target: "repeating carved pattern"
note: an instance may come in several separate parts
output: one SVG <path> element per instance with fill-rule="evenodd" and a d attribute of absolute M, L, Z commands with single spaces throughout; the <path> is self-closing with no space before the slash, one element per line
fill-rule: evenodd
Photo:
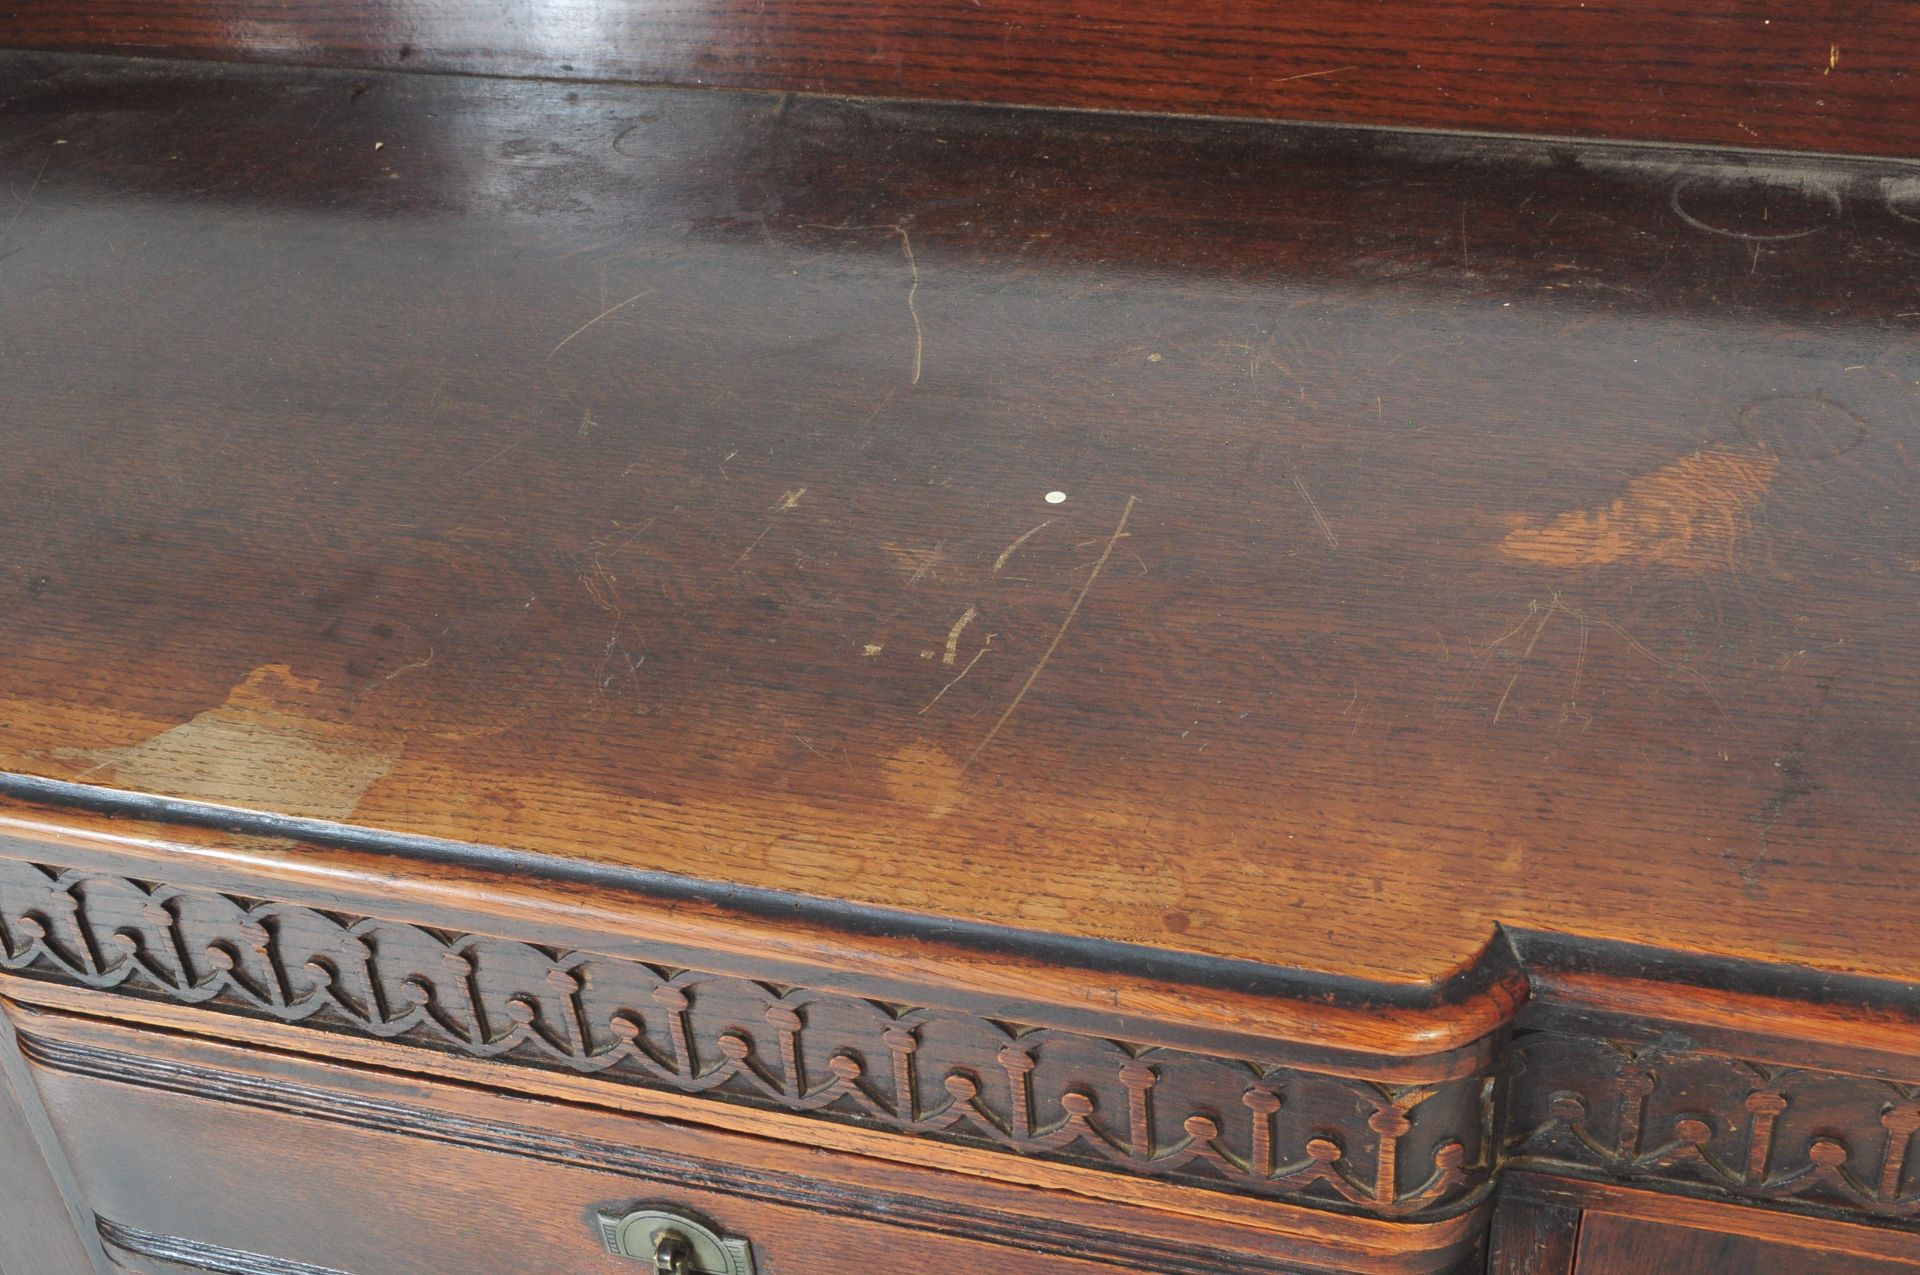
<path fill-rule="evenodd" d="M 1891 1218 L 1920 1218 L 1920 1150 L 1913 1143 L 1920 1126 L 1920 1086 L 1800 1068 L 1781 1068 L 1659 1045 L 1637 1050 L 1620 1044 L 1542 1032 L 1522 1034 L 1515 1042 L 1516 1075 L 1506 1148 L 1509 1157 L 1633 1179 L 1683 1181 L 1748 1198 L 1803 1201 Z"/>
<path fill-rule="evenodd" d="M 27 976 L 606 1077 L 934 1138 L 1201 1184 L 1403 1217 L 1448 1206 L 1479 1189 L 1491 1173 L 1492 1082 L 1478 1077 L 1412 1088 L 994 1022 L 968 1014 L 909 1007 L 482 936 L 442 934 L 404 924 L 11 861 L 0 861 L 0 967 Z"/>

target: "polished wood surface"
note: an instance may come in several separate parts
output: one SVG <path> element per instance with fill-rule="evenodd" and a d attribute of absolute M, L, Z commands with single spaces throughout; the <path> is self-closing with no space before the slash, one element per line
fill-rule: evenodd
<path fill-rule="evenodd" d="M 1920 7 L 1910 0 L 1870 5 L 1814 0 L 1769 9 L 1663 0 L 1370 2 L 1329 0 L 1310 6 L 1246 0 L 1086 0 L 1068 7 L 1045 0 L 824 0 L 771 4 L 758 0 L 648 0 L 610 5 L 579 0 L 376 0 L 291 4 L 260 0 L 89 0 L 15 0 L 0 12 L 0 46 L 245 58 L 347 66 L 654 81 L 681 84 L 1621 138 L 1900 155 L 1920 153 Z"/>
<path fill-rule="evenodd" d="M 1400 984 L 1427 985 L 1476 960 L 1500 923 L 1899 978 L 1920 975 L 1903 900 L 1913 895 L 1920 543 L 1914 535 L 1916 189 L 1904 168 L 581 86 L 15 58 L 5 61 L 0 168 L 16 195 L 0 245 L 11 498 L 0 511 L 15 604 L 0 614 L 0 765 L 22 773 L 883 908 Z"/>

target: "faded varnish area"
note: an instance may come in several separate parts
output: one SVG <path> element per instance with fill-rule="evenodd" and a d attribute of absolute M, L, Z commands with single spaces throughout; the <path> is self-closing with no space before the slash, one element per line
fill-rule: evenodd
<path fill-rule="evenodd" d="M 1778 471 L 1779 462 L 1771 452 L 1756 448 L 1743 450 L 1709 450 L 1688 455 L 1628 483 L 1626 493 L 1599 511 L 1572 511 L 1543 522 L 1522 515 L 1501 543 L 1505 552 L 1531 563 L 1571 568 L 1638 562 L 1697 572 L 1742 570 L 1740 552 L 1756 507 Z"/>
<path fill-rule="evenodd" d="M 1390 980 L 1429 981 L 1471 959 L 1498 922 L 1914 978 L 1913 932 L 1855 925 L 1863 901 L 1914 892 L 1920 670 L 1915 207 L 1872 166 L 1754 173 L 1522 145 L 593 87 L 241 70 L 118 68 L 13 58 L 0 78 L 0 364 L 7 486 L 0 531 L 0 764 L 8 769 L 957 916 Z"/>

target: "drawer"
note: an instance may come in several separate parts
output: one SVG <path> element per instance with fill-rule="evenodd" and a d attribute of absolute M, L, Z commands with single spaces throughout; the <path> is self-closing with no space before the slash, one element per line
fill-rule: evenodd
<path fill-rule="evenodd" d="M 1457 1270 L 1464 1250 L 1436 1255 L 1431 1228 L 1375 1223 L 1372 1241 L 1355 1242 L 1354 1219 L 1324 1218 L 1317 1234 L 1309 1212 L 1198 1191 L 1212 1214 L 1114 1199 L 985 1178 L 497 1089 L 10 1005 L 30 1071 L 111 1254 L 130 1271 L 270 1270 L 291 1275 L 467 1275 L 546 1272 L 634 1275 L 651 1264 L 608 1253 L 602 1223 L 644 1208 L 669 1212 L 747 1246 L 758 1275 L 845 1275 L 849 1270 L 940 1272 L 1000 1270 L 1046 1275 L 1131 1271 L 1253 1275 Z"/>

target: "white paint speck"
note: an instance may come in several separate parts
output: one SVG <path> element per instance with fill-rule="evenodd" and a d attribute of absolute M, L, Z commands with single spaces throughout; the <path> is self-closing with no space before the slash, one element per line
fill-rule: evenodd
<path fill-rule="evenodd" d="M 1056 505 L 1066 502 L 1067 496 L 1064 491 L 1055 490 L 1047 492 L 1044 498 L 1047 503 Z"/>

